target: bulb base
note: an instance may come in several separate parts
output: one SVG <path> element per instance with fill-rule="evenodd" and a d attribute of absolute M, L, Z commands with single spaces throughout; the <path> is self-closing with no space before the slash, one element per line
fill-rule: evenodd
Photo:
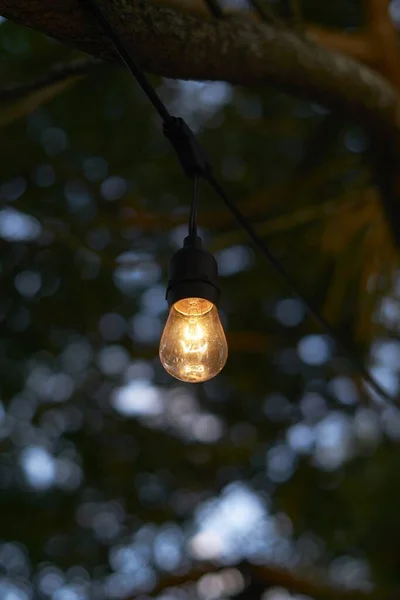
<path fill-rule="evenodd" d="M 219 301 L 220 291 L 218 284 L 218 268 L 217 263 L 212 254 L 202 248 L 202 242 L 200 237 L 187 237 L 184 241 L 184 247 L 179 250 L 171 259 L 169 267 L 169 277 L 166 295 L 167 302 L 170 307 L 177 302 L 185 298 L 202 298 L 211 302 L 217 306 Z"/>

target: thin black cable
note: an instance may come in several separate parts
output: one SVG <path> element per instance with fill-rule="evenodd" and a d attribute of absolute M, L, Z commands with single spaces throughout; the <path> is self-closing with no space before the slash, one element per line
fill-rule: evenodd
<path fill-rule="evenodd" d="M 269 250 L 258 234 L 255 231 L 247 219 L 227 195 L 214 176 L 210 175 L 207 179 L 211 186 L 224 202 L 241 227 L 246 231 L 253 244 L 272 267 L 276 271 L 295 297 L 299 298 L 312 316 L 322 327 L 343 352 L 351 361 L 356 369 L 362 377 L 378 395 L 391 402 L 394 400 L 369 373 L 365 366 L 355 355 L 351 348 L 339 337 L 337 333 L 323 316 L 319 312 L 309 299 L 299 292 L 295 282 Z"/>
<path fill-rule="evenodd" d="M 190 212 L 189 221 L 189 225 L 188 234 L 190 238 L 195 239 L 197 236 L 197 215 L 198 211 L 199 191 L 199 176 L 195 175 L 193 179 L 193 194 Z"/>
<path fill-rule="evenodd" d="M 293 294 L 302 301 L 310 313 L 349 358 L 356 369 L 363 378 L 381 398 L 392 402 L 393 398 L 389 395 L 369 373 L 363 364 L 355 355 L 352 350 L 338 335 L 313 304 L 298 291 L 297 285 L 269 250 L 242 213 L 230 199 L 212 174 L 211 166 L 203 149 L 197 141 L 193 133 L 184 121 L 171 115 L 157 94 L 144 74 L 131 57 L 105 17 L 98 7 L 94 0 L 80 0 L 88 6 L 114 45 L 121 58 L 159 114 L 164 124 L 164 132 L 176 151 L 184 172 L 190 177 L 194 177 L 194 191 L 189 222 L 189 235 L 196 225 L 196 221 L 198 198 L 198 184 L 200 175 L 207 180 L 215 191 L 222 199 L 239 224 L 248 234 L 254 245 L 291 290 Z"/>
<path fill-rule="evenodd" d="M 282 27 L 284 23 L 276 16 L 274 12 L 268 5 L 264 6 L 259 0 L 249 0 L 249 2 L 262 21 L 269 24 L 274 24 L 275 26 Z"/>
<path fill-rule="evenodd" d="M 250 3 L 254 9 L 261 19 L 263 21 L 267 23 L 269 22 L 268 16 L 261 5 L 258 1 L 259 0 L 250 0 Z"/>
<path fill-rule="evenodd" d="M 204 0 L 209 10 L 212 15 L 213 16 L 218 19 L 224 18 L 224 14 L 219 4 L 216 0 Z"/>
<path fill-rule="evenodd" d="M 98 22 L 102 27 L 117 51 L 125 65 L 134 77 L 164 122 L 168 121 L 171 117 L 170 113 L 162 101 L 157 94 L 144 73 L 132 58 L 100 9 L 94 0 L 81 0 L 83 4 L 86 4 Z"/>

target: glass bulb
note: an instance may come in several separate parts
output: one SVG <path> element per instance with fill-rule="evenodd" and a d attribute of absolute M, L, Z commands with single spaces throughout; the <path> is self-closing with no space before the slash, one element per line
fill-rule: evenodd
<path fill-rule="evenodd" d="M 199 298 L 187 298 L 179 301 L 172 305 L 161 339 L 159 353 L 161 362 L 167 372 L 179 380 L 187 382 L 204 382 L 217 375 L 225 365 L 228 353 L 228 346 L 216 306 L 207 300 Z"/>

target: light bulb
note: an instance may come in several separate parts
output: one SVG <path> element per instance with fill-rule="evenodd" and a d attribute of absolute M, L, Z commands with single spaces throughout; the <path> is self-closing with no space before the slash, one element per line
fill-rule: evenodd
<path fill-rule="evenodd" d="M 185 298 L 176 302 L 171 306 L 168 318 L 161 338 L 159 355 L 162 364 L 168 373 L 181 381 L 198 383 L 206 381 L 217 375 L 225 365 L 228 353 L 228 346 L 216 306 L 210 301 L 200 298 Z"/>

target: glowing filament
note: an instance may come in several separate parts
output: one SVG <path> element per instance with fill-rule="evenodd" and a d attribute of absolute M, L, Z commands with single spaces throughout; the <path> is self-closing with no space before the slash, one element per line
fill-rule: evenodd
<path fill-rule="evenodd" d="M 169 315 L 160 343 L 160 359 L 166 371 L 179 380 L 191 382 L 200 382 L 208 380 L 218 374 L 226 363 L 228 351 L 225 335 L 215 305 L 208 301 L 200 298 L 189 298 L 178 301 L 171 307 Z"/>

